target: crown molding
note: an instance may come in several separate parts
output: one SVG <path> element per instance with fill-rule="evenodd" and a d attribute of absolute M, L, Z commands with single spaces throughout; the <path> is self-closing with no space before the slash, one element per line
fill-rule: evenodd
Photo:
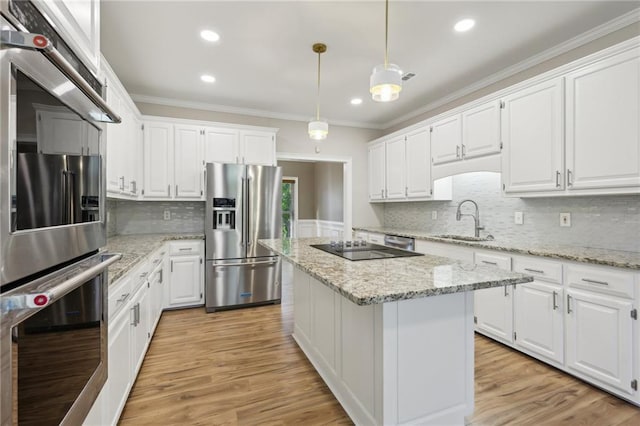
<path fill-rule="evenodd" d="M 447 104 L 481 89 L 517 74 L 551 59 L 632 24 L 640 21 L 640 7 L 585 32 L 575 37 L 546 50 L 525 60 L 508 67 L 497 73 L 463 88 L 407 114 L 382 124 L 381 128 L 386 130 L 391 127 Z"/>
<path fill-rule="evenodd" d="M 137 94 L 130 94 L 131 98 L 136 102 L 147 103 L 168 106 L 201 110 L 227 113 L 258 117 L 305 122 L 309 122 L 309 117 L 300 115 L 246 108 L 229 106 L 199 102 Z M 333 120 L 328 120 L 329 124 L 340 126 L 379 130 L 383 129 L 383 125 L 370 123 Z"/>

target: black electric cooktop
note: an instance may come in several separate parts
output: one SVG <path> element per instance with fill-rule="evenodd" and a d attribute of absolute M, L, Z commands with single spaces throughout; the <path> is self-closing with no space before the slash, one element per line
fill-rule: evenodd
<path fill-rule="evenodd" d="M 340 242 L 341 243 L 311 245 L 311 247 L 321 250 L 352 261 L 382 259 L 402 257 L 422 256 L 424 254 L 394 248 L 370 243 L 363 243 L 356 245 L 350 242 L 347 244 Z"/>

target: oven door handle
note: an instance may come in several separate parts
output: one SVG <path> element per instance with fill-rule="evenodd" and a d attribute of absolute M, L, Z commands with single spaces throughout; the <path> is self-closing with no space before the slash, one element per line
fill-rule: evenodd
<path fill-rule="evenodd" d="M 9 47 L 36 50 L 41 52 L 52 62 L 97 106 L 108 116 L 109 120 L 97 120 L 116 123 L 121 123 L 121 118 L 84 79 L 59 52 L 53 45 L 48 38 L 40 34 L 35 34 L 17 31 L 5 30 L 1 30 L 1 43 Z"/>
<path fill-rule="evenodd" d="M 122 254 L 118 253 L 102 254 L 102 261 L 96 265 L 85 270 L 58 284 L 52 285 L 52 288 L 42 288 L 30 293 L 20 293 L 3 297 L 1 309 L 2 315 L 13 310 L 35 309 L 40 310 L 44 308 L 78 287 L 85 282 L 100 274 L 111 265 L 121 259 Z"/>

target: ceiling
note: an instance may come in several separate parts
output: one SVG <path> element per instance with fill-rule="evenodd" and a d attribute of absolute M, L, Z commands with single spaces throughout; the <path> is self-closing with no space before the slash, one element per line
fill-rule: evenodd
<path fill-rule="evenodd" d="M 369 76 L 373 67 L 384 60 L 384 1 L 193 1 L 101 1 L 101 41 L 103 54 L 130 93 L 134 95 L 206 105 L 209 109 L 263 116 L 309 120 L 315 113 L 317 66 L 317 55 L 310 49 L 314 42 L 324 42 L 329 49 L 322 56 L 320 114 L 332 123 L 374 128 L 385 128 L 411 116 L 425 106 L 637 8 L 637 2 L 594 1 L 482 2 L 391 1 L 389 8 L 389 58 L 406 72 L 416 73 L 415 77 L 405 83 L 399 100 L 389 103 L 374 103 L 368 94 Z M 476 26 L 467 33 L 455 33 L 451 27 L 464 16 L 476 19 Z M 220 42 L 207 43 L 198 35 L 205 28 L 220 33 Z M 217 81 L 210 85 L 199 80 L 202 74 L 214 75 Z M 359 107 L 349 104 L 352 97 L 360 97 L 364 101 Z"/>

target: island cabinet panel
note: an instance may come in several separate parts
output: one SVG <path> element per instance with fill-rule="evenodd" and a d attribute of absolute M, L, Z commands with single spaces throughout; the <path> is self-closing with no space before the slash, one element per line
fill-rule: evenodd
<path fill-rule="evenodd" d="M 380 425 L 409 424 L 464 424 L 464 417 L 472 413 L 474 396 L 473 381 L 473 293 L 467 292 L 365 305 L 358 305 L 299 269 L 294 269 L 294 330 L 293 337 L 355 424 Z"/>

